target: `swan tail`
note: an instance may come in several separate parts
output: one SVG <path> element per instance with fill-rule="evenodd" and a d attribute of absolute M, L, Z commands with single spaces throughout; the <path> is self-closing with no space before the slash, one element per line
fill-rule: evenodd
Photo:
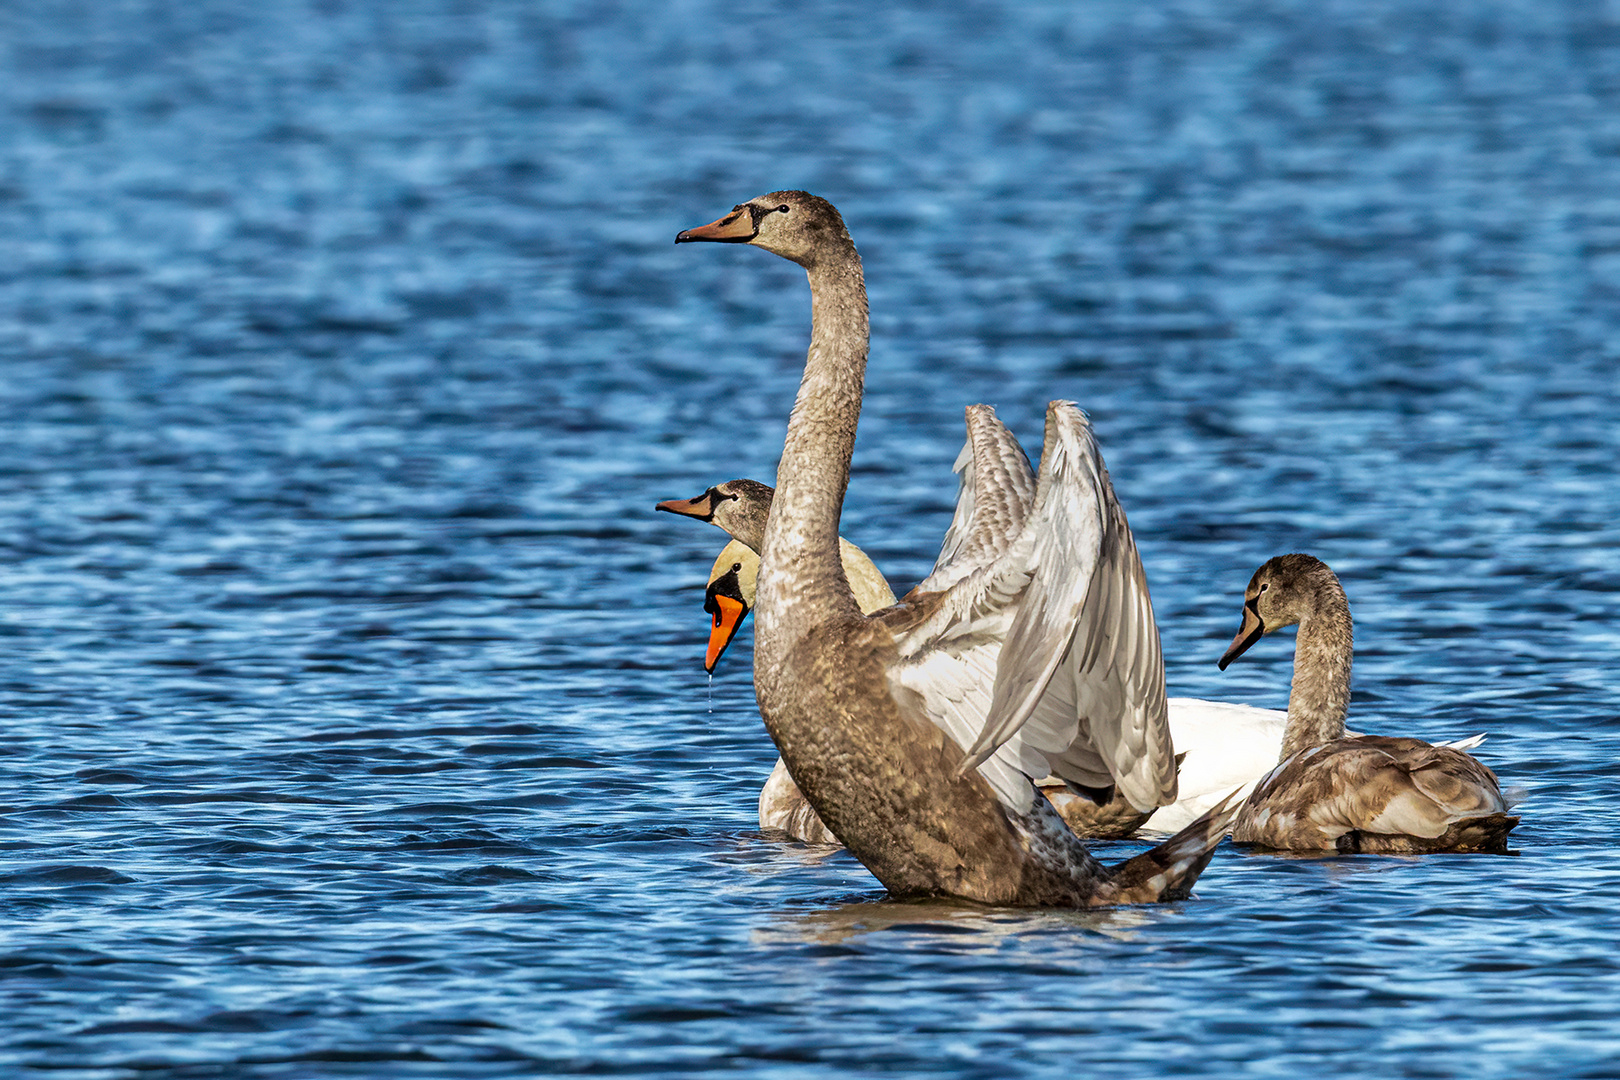
<path fill-rule="evenodd" d="M 1163 843 L 1112 868 L 1108 884 L 1095 901 L 1099 904 L 1132 904 L 1177 901 L 1188 897 L 1195 882 L 1209 862 L 1221 840 L 1226 836 L 1243 802 L 1234 792 Z"/>

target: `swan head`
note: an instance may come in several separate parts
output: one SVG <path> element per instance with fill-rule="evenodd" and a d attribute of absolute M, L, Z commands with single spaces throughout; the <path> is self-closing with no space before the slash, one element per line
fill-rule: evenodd
<path fill-rule="evenodd" d="M 829 251 L 845 256 L 854 246 L 840 214 L 830 202 L 807 192 L 788 190 L 769 193 L 736 206 L 726 215 L 709 224 L 682 231 L 675 239 L 676 244 L 701 241 L 750 244 L 772 252 L 808 268 L 816 264 Z"/>
<path fill-rule="evenodd" d="M 749 479 L 735 479 L 712 487 L 692 499 L 672 499 L 657 503 L 654 509 L 691 517 L 714 524 L 752 548 L 762 542 L 766 519 L 774 494 L 772 487 Z"/>
<path fill-rule="evenodd" d="M 756 595 L 759 560 L 752 550 L 734 539 L 723 549 L 713 565 L 705 594 L 704 610 L 712 616 L 712 623 L 704 662 L 705 670 L 712 674 L 721 657 L 734 639 L 753 604 Z"/>
<path fill-rule="evenodd" d="M 1218 667 L 1223 670 L 1264 635 L 1302 622 L 1327 602 L 1345 603 L 1342 587 L 1333 571 L 1322 561 L 1307 554 L 1295 553 L 1273 557 L 1255 571 L 1245 591 L 1242 620 L 1237 634 L 1218 662 Z"/>

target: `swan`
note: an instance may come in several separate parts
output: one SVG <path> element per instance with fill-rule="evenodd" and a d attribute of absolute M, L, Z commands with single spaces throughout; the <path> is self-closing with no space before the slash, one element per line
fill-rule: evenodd
<path fill-rule="evenodd" d="M 1348 601 L 1337 576 L 1322 561 L 1303 553 L 1272 557 L 1255 572 L 1246 588 L 1240 629 L 1218 664 L 1222 670 L 1264 635 L 1298 623 L 1286 729 L 1278 763 L 1258 784 L 1243 804 L 1233 826 L 1234 841 L 1285 850 L 1396 853 L 1476 851 L 1505 852 L 1507 834 L 1516 824 L 1493 771 L 1455 745 L 1433 745 L 1413 738 L 1345 735 L 1354 640 Z"/>
<path fill-rule="evenodd" d="M 868 336 L 867 300 L 860 258 L 835 207 L 806 192 L 780 190 L 739 205 L 719 220 L 678 234 L 675 242 L 743 242 L 792 260 L 806 270 L 812 298 L 812 339 L 778 470 L 778 485 L 761 538 L 756 617 L 755 688 L 762 717 L 790 773 L 828 828 L 894 896 L 944 895 L 998 905 L 1088 907 L 1183 899 L 1213 853 L 1234 810 L 1225 802 L 1165 843 L 1113 868 L 1100 864 L 1036 790 L 1032 779 L 1050 773 L 1085 788 L 1115 787 L 1142 811 L 1174 801 L 1176 778 L 1164 703 L 1162 658 L 1139 559 L 1088 422 L 1071 402 L 1050 403 L 1035 497 L 1028 509 L 996 496 L 1005 486 L 986 484 L 989 499 L 960 502 L 935 571 L 900 603 L 868 617 L 859 612 L 839 556 L 838 528 L 863 392 Z M 1001 469 L 1000 445 L 967 410 L 975 470 Z"/>
<path fill-rule="evenodd" d="M 1118 792 L 1101 803 L 1071 790 L 1061 779 L 1047 775 L 1036 786 L 1052 802 L 1071 829 L 1084 838 L 1113 839 L 1129 836 L 1142 829 L 1169 835 L 1186 826 L 1235 789 L 1252 784 L 1276 763 L 1286 716 L 1282 711 L 1185 698 L 1168 698 L 1168 721 L 1179 770 L 1177 802 L 1150 812 L 1140 811 Z M 774 489 L 752 479 L 737 479 L 713 486 L 695 498 L 660 501 L 654 508 L 714 524 L 733 537 L 714 562 L 706 588 L 704 609 L 713 617 L 703 666 L 711 674 L 754 606 L 759 559 L 749 542 L 760 543 Z M 781 830 L 796 839 L 813 843 L 838 843 L 806 804 L 779 760 L 760 796 L 760 828 Z M 865 615 L 895 604 L 894 593 L 872 561 L 855 545 L 840 537 L 840 556 L 858 606 Z M 964 475 L 961 498 L 974 499 L 970 442 L 954 468 Z M 1028 479 L 1015 492 L 1026 504 L 1033 501 L 1034 475 L 1024 457 L 1016 474 Z M 982 422 L 999 424 L 991 410 Z"/>

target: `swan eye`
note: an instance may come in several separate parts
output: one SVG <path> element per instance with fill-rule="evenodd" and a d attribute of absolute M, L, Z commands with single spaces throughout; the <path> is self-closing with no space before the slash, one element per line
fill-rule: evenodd
<path fill-rule="evenodd" d="M 1263 593 L 1267 591 L 1269 587 L 1269 583 L 1262 583 L 1259 592 Z"/>
<path fill-rule="evenodd" d="M 742 563 L 734 563 L 731 569 L 733 573 L 740 571 L 742 567 Z"/>
<path fill-rule="evenodd" d="M 785 214 L 790 212 L 790 206 L 786 204 L 781 204 L 776 209 L 777 212 Z"/>

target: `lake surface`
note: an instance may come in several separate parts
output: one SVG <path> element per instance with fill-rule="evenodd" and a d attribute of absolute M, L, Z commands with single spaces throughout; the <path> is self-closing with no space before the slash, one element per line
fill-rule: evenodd
<path fill-rule="evenodd" d="M 93 4 L 22 0 L 0 14 L 0 1074 L 68 1079 L 741 1074 L 765 1077 L 1620 1077 L 1620 817 L 1614 796 L 1620 727 L 1620 8 L 1605 4 L 1174 0 L 936 5 L 279 0 Z M 1090 411 L 1141 547 L 1162 627 L 1172 693 L 1283 706 L 1292 649 L 1274 639 L 1217 673 L 1250 572 L 1272 553 L 1308 549 L 1340 572 L 1357 618 L 1355 727 L 1436 739 L 1490 733 L 1478 756 L 1528 793 L 1512 857 L 1283 859 L 1223 848 L 1185 904 L 1084 914 L 893 903 L 855 860 L 760 835 L 754 797 L 775 755 L 752 702 L 748 634 L 707 680 L 701 586 L 722 534 L 650 509 L 735 475 L 771 480 L 808 335 L 809 297 L 798 268 L 751 248 L 673 247 L 672 236 L 764 191 L 802 186 L 838 203 L 867 262 L 875 343 L 844 528 L 904 590 L 927 572 L 950 514 L 963 406 L 985 400 L 1037 451 L 1045 402 L 1072 397 Z"/>

